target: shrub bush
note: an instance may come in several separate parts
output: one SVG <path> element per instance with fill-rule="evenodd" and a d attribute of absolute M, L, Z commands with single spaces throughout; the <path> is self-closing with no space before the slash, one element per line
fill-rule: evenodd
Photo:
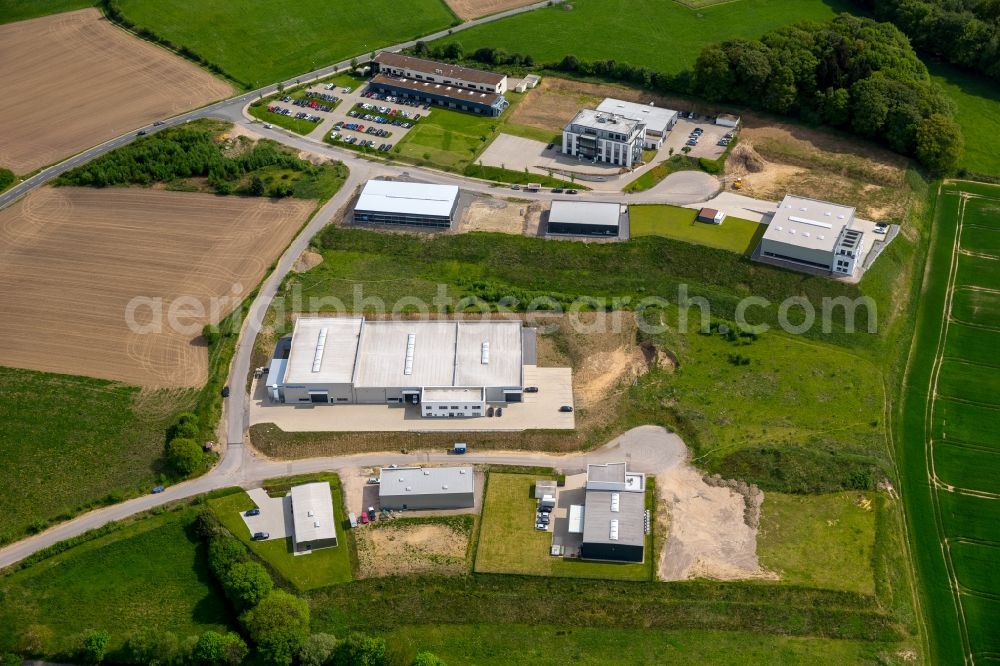
<path fill-rule="evenodd" d="M 166 458 L 169 465 L 174 471 L 183 476 L 190 475 L 200 467 L 204 460 L 204 453 L 201 446 L 195 440 L 185 437 L 175 437 L 166 444 Z"/>

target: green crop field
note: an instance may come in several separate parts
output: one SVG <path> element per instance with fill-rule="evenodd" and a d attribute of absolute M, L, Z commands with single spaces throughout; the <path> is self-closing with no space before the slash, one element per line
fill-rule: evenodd
<path fill-rule="evenodd" d="M 607 59 L 647 66 L 660 71 L 675 72 L 692 66 L 704 45 L 729 39 L 758 37 L 774 28 L 804 20 L 826 20 L 839 12 L 852 10 L 855 6 L 844 0 L 745 0 L 694 10 L 677 3 L 658 0 L 575 0 L 565 6 L 557 5 L 473 28 L 442 39 L 442 44 L 457 40 L 469 53 L 480 47 L 500 47 L 508 51 L 531 55 L 539 62 L 557 62 L 570 53 L 586 60 Z"/>
<path fill-rule="evenodd" d="M 163 391 L 143 393 L 139 388 L 95 379 L 0 367 L 0 381 L 5 386 L 0 406 L 0 459 L 5 460 L 0 477 L 0 504 L 3 508 L 3 518 L 0 522 L 0 544 L 22 537 L 29 528 L 40 529 L 50 521 L 68 518 L 82 508 L 108 501 L 117 502 L 130 493 L 147 492 L 156 482 L 168 422 L 174 413 L 192 405 L 195 391 Z"/>
<path fill-rule="evenodd" d="M 638 205 L 629 207 L 630 233 L 633 237 L 649 235 L 657 235 L 726 250 L 745 255 L 751 254 L 766 229 L 766 225 L 735 217 L 727 217 L 720 226 L 696 221 L 697 210 L 667 205 Z"/>
<path fill-rule="evenodd" d="M 0 0 L 0 24 L 14 22 L 47 15 L 91 7 L 96 4 L 96 0 Z"/>
<path fill-rule="evenodd" d="M 209 500 L 210 507 L 226 528 L 247 545 L 255 555 L 266 562 L 298 590 L 306 590 L 346 582 L 352 579 L 351 554 L 345 527 L 346 519 L 339 479 L 336 475 L 331 474 L 316 478 L 331 482 L 338 546 L 319 550 L 307 555 L 294 555 L 291 536 L 283 540 L 253 541 L 250 533 L 239 514 L 256 506 L 247 493 L 239 493 L 220 498 Z"/>
<path fill-rule="evenodd" d="M 537 504 L 532 493 L 535 480 L 540 477 L 531 475 L 491 473 L 488 480 L 478 543 L 475 571 L 480 572 L 629 580 L 649 580 L 652 576 L 652 559 L 648 557 L 643 564 L 620 564 L 574 561 L 553 557 L 548 553 L 552 542 L 552 532 L 535 530 L 534 521 Z"/>
<path fill-rule="evenodd" d="M 875 542 L 875 516 L 874 495 L 863 495 L 870 503 L 859 502 L 859 494 L 855 492 L 818 495 L 792 495 L 771 492 L 765 494 L 758 540 L 758 553 L 761 565 L 767 569 L 778 572 L 784 582 L 833 589 L 841 589 L 874 595 L 875 589 L 872 555 Z"/>
<path fill-rule="evenodd" d="M 24 644 L 26 631 L 49 639 L 40 641 L 38 653 L 61 656 L 63 661 L 71 660 L 74 643 L 85 630 L 104 629 L 111 633 L 111 650 L 119 649 L 130 633 L 146 628 L 173 633 L 181 640 L 209 629 L 224 630 L 230 622 L 230 613 L 209 572 L 201 550 L 188 535 L 186 525 L 194 516 L 193 509 L 182 509 L 151 518 L 142 519 L 109 534 L 76 546 L 25 569 L 0 578 L 0 652 L 13 651 Z"/>
<path fill-rule="evenodd" d="M 952 305 L 952 317 L 958 321 L 965 323 L 973 323 L 1000 330 L 1000 293 L 985 291 L 978 289 L 971 290 L 964 288 L 955 290 Z"/>
<path fill-rule="evenodd" d="M 959 183 L 943 186 L 937 202 L 934 239 L 909 366 L 908 390 L 902 413 L 904 478 L 914 489 L 904 495 L 915 540 L 913 549 L 921 578 L 927 581 L 922 589 L 925 611 L 931 621 L 933 662 L 952 663 L 963 659 L 987 663 L 1000 647 L 995 628 L 1000 620 L 1000 580 L 993 565 L 1000 556 L 1000 454 L 997 450 L 995 428 L 998 412 L 988 407 L 1000 404 L 1000 385 L 994 359 L 986 354 L 991 339 L 994 350 L 1000 343 L 1000 330 L 972 327 L 995 325 L 993 309 L 972 307 L 965 294 L 969 286 L 1000 290 L 1000 259 L 964 254 L 968 240 L 980 233 L 985 210 L 1000 207 L 1000 187 Z M 966 212 L 972 215 L 973 225 L 965 227 Z M 969 325 L 957 323 L 955 317 L 960 315 Z M 975 498 L 970 492 L 984 493 Z"/>
<path fill-rule="evenodd" d="M 932 79 L 944 88 L 956 105 L 956 120 L 961 125 L 965 141 L 965 150 L 960 166 L 974 173 L 1000 175 L 1000 91 L 995 82 L 950 66 L 938 63 L 927 63 L 932 75 Z"/>
<path fill-rule="evenodd" d="M 183 0 L 120 0 L 122 13 L 138 26 L 150 30 L 179 47 L 187 47 L 253 88 L 288 78 L 343 60 L 445 28 L 455 22 L 454 16 L 442 0 L 411 0 L 402 12 L 399 5 L 388 0 L 372 0 L 361 5 L 332 4 L 321 0 L 247 0 L 237 3 L 226 0 L 204 0 L 198 3 L 198 21 L 191 20 L 191 4 Z"/>

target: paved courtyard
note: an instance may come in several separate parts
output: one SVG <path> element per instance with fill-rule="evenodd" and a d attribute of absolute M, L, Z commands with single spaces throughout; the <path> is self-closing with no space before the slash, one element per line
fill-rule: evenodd
<path fill-rule="evenodd" d="M 524 368 L 524 386 L 538 386 L 538 393 L 525 393 L 523 403 L 511 403 L 503 407 L 503 416 L 453 419 L 428 419 L 420 416 L 420 408 L 416 405 L 307 405 L 273 403 L 267 400 L 263 384 L 255 383 L 250 408 L 250 424 L 273 423 L 286 432 L 359 432 L 400 431 L 423 432 L 519 431 L 531 429 L 573 429 L 575 425 L 575 413 L 558 411 L 561 405 L 573 405 L 572 388 L 572 370 L 568 368 L 541 368 L 527 364 Z"/>
<path fill-rule="evenodd" d="M 248 516 L 240 514 L 251 535 L 261 531 L 269 534 L 268 540 L 284 539 L 293 534 L 293 521 L 291 501 L 291 496 L 272 498 L 261 488 L 256 488 L 247 491 L 247 493 L 261 511 L 257 516 Z"/>

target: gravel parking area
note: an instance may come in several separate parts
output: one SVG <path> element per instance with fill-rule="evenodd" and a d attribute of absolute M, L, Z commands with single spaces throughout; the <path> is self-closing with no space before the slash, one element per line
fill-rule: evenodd
<path fill-rule="evenodd" d="M 703 117 L 698 119 L 679 119 L 673 130 L 669 134 L 657 156 L 656 160 L 665 159 L 671 147 L 675 154 L 680 154 L 686 145 L 690 135 L 697 127 L 703 130 L 696 146 L 692 147 L 688 155 L 697 158 L 718 159 L 723 153 L 726 147 L 718 145 L 718 141 L 734 128 L 719 126 L 714 124 L 714 118 Z"/>

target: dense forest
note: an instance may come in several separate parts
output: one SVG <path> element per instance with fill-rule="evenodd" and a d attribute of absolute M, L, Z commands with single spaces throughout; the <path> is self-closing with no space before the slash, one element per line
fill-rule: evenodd
<path fill-rule="evenodd" d="M 117 149 L 59 177 L 55 184 L 96 187 L 131 185 L 149 185 L 155 183 L 178 183 L 194 178 L 205 178 L 209 187 L 219 194 L 236 193 L 251 196 L 326 198 L 315 191 L 328 189 L 325 181 L 342 177 L 323 166 L 316 166 L 299 158 L 290 150 L 271 140 L 251 141 L 247 139 L 236 139 L 228 143 L 219 139 L 220 129 L 211 123 L 193 123 L 185 126 L 167 129 Z M 283 172 L 275 179 L 275 172 Z"/>
<path fill-rule="evenodd" d="M 853 0 L 856 4 L 873 13 L 877 19 L 891 22 L 906 34 L 917 49 L 943 58 L 953 64 L 968 68 L 1000 81 L 1000 0 Z"/>
<path fill-rule="evenodd" d="M 694 70 L 672 74 L 614 60 L 584 61 L 570 54 L 557 63 L 537 63 L 528 55 L 485 47 L 467 55 L 459 42 L 430 46 L 419 41 L 411 51 L 420 56 L 482 65 L 552 70 L 622 82 L 664 92 L 694 94 L 714 102 L 728 102 L 840 128 L 886 144 L 899 153 L 916 157 L 928 170 L 939 175 L 953 170 L 961 156 L 963 140 L 960 128 L 953 120 L 952 103 L 934 83 L 904 34 L 891 24 L 843 14 L 825 23 L 806 22 L 778 29 L 757 40 L 734 40 L 707 46 L 698 57 Z"/>

